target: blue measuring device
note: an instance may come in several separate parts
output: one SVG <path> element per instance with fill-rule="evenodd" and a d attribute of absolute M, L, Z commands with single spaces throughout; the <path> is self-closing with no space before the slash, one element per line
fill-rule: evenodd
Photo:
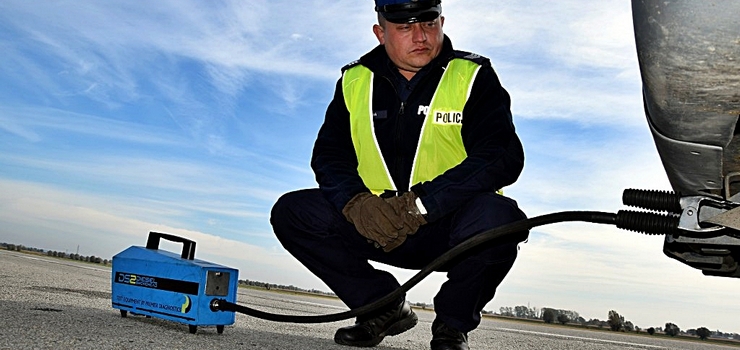
<path fill-rule="evenodd" d="M 127 317 L 128 313 L 173 321 L 188 325 L 190 333 L 196 333 L 198 326 L 215 326 L 219 334 L 223 332 L 224 326 L 233 324 L 235 320 L 234 312 L 214 312 L 211 307 L 211 301 L 217 298 L 236 303 L 239 270 L 194 258 L 196 242 L 185 238 L 165 233 L 149 232 L 146 247 L 132 246 L 114 256 L 112 262 L 112 307 L 120 310 L 121 317 Z M 158 248 L 161 239 L 183 244 L 182 253 L 178 255 Z"/>

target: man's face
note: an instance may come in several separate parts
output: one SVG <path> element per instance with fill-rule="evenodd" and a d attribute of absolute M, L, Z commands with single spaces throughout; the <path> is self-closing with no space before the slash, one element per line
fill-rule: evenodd
<path fill-rule="evenodd" d="M 442 28 L 445 17 L 441 16 L 432 21 L 407 24 L 400 24 L 383 21 L 383 26 L 376 25 L 372 28 L 380 44 L 384 46 L 390 58 L 399 69 L 402 74 L 409 79 L 417 72 L 426 65 L 440 53 L 443 44 L 444 36 Z"/>

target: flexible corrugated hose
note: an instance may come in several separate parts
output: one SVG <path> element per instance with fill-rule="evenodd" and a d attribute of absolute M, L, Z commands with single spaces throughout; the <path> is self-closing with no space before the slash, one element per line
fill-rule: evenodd
<path fill-rule="evenodd" d="M 615 225 L 620 228 L 650 234 L 657 234 L 670 233 L 678 227 L 678 221 L 676 217 L 669 215 L 629 211 L 620 211 L 616 214 L 612 213 L 591 211 L 564 211 L 535 217 L 518 221 L 492 229 L 472 237 L 456 246 L 440 256 L 422 269 L 415 275 L 393 292 L 374 302 L 355 309 L 333 314 L 319 315 L 293 315 L 277 314 L 266 312 L 229 302 L 223 299 L 212 299 L 211 304 L 212 311 L 232 311 L 267 320 L 279 322 L 302 323 L 320 323 L 333 322 L 351 318 L 366 314 L 381 308 L 399 299 L 408 291 L 429 275 L 456 257 L 480 245 L 507 235 L 518 233 L 539 226 L 561 222 L 587 222 L 591 223 Z"/>

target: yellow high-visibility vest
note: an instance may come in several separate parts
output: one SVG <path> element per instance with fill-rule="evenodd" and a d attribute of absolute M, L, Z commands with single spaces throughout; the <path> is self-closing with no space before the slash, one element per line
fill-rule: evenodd
<path fill-rule="evenodd" d="M 408 188 L 417 183 L 431 180 L 453 167 L 461 163 L 467 156 L 462 140 L 461 133 L 464 106 L 469 97 L 473 82 L 481 66 L 469 60 L 456 58 L 449 62 L 433 96 L 429 109 L 421 130 L 411 174 Z M 367 188 L 374 194 L 380 194 L 387 190 L 397 191 L 378 145 L 374 130 L 372 102 L 373 72 L 360 64 L 346 70 L 343 75 L 342 86 L 346 106 L 350 114 L 351 135 L 358 161 L 358 172 Z"/>

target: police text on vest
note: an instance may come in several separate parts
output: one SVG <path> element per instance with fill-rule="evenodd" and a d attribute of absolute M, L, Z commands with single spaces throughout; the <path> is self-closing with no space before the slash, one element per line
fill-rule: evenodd
<path fill-rule="evenodd" d="M 435 124 L 452 125 L 462 125 L 463 113 L 460 111 L 434 111 L 434 117 L 433 121 Z"/>

